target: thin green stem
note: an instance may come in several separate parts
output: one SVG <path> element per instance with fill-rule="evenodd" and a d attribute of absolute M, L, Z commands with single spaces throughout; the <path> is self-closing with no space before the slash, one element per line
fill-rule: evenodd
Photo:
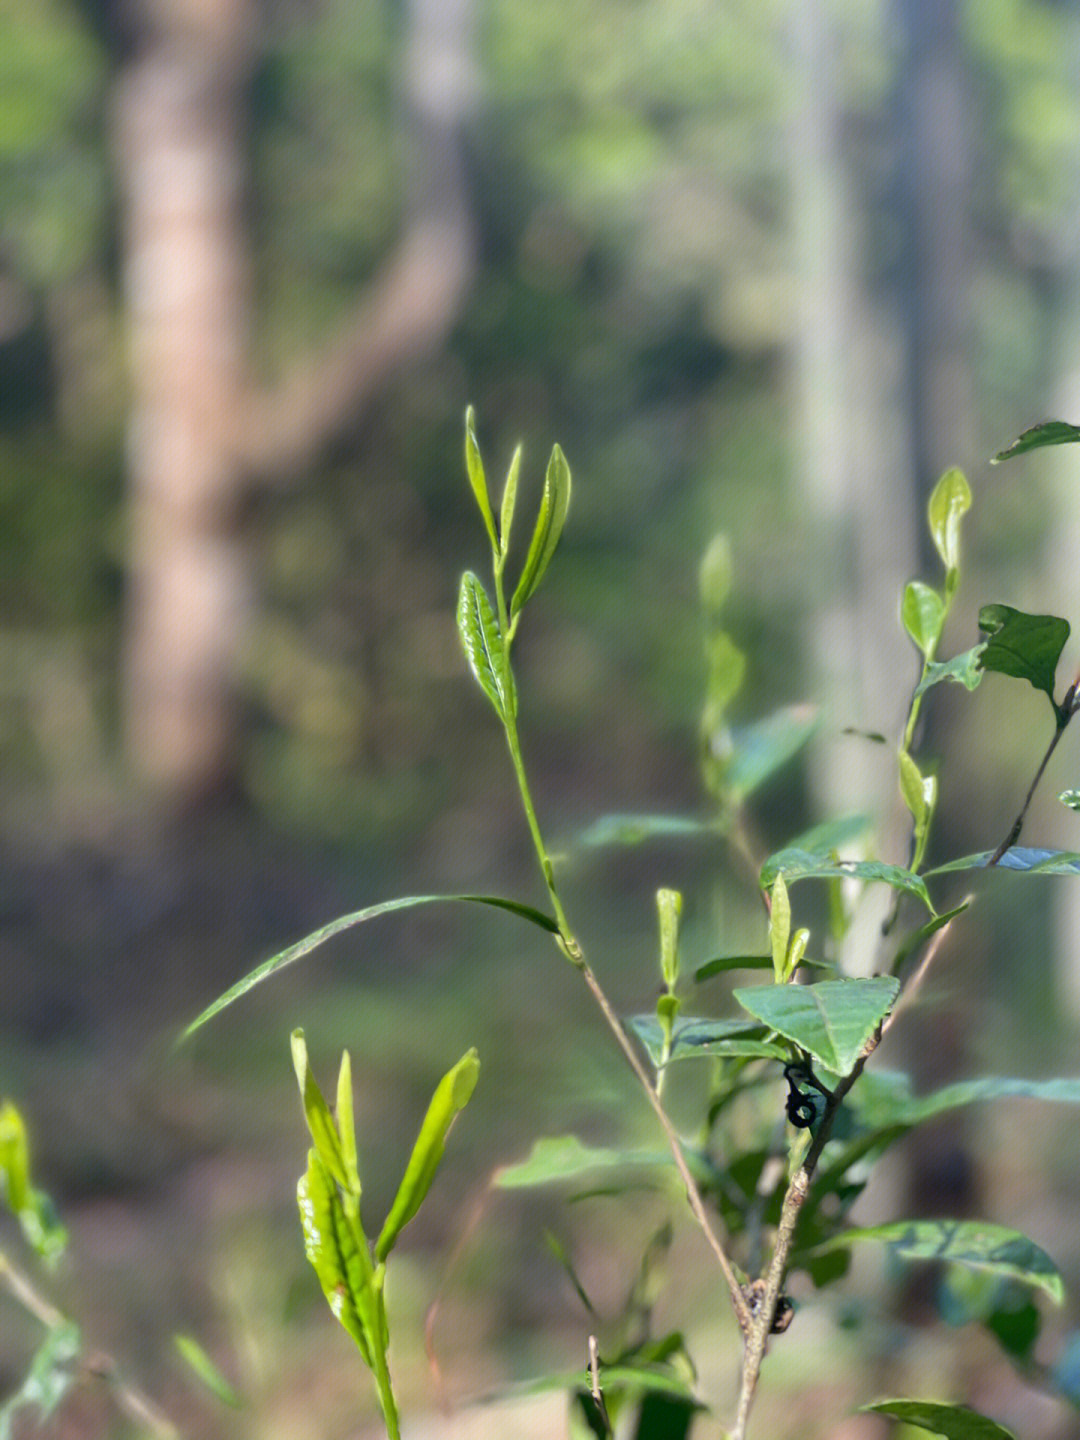
<path fill-rule="evenodd" d="M 1071 707 L 1073 691 L 1069 693 L 1065 704 L 1058 710 L 1055 732 L 1037 770 L 1022 806 L 1012 826 L 987 863 L 989 867 L 997 866 L 1007 851 L 1019 840 L 1023 823 L 1037 787 L 1044 773 L 1050 759 L 1074 711 Z"/>

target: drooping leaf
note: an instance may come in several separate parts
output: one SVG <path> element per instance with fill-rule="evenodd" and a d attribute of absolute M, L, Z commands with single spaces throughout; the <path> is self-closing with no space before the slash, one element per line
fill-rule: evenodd
<path fill-rule="evenodd" d="M 991 463 L 999 463 L 1036 449 L 1077 442 L 1080 438 L 1080 428 L 1061 421 L 1052 420 L 1040 423 L 1025 430 L 1007 447 L 996 454 Z"/>
<path fill-rule="evenodd" d="M 735 990 L 734 997 L 748 1012 L 816 1058 L 825 1069 L 842 1076 L 849 1074 L 865 1045 L 892 1006 L 899 991 L 899 981 L 892 977 L 880 976 L 867 978 L 824 981 L 811 985 L 767 986 Z"/>
<path fill-rule="evenodd" d="M 191 1370 L 218 1400 L 232 1408 L 240 1408 L 243 1402 L 239 1394 L 230 1384 L 197 1340 L 190 1335 L 176 1334 L 173 1338 L 177 1350 Z"/>
<path fill-rule="evenodd" d="M 1060 617 L 1028 614 L 1006 605 L 994 604 L 981 607 L 978 619 L 979 627 L 990 636 L 983 646 L 979 662 L 983 670 L 1026 680 L 1035 688 L 1047 694 L 1053 704 L 1053 692 L 1057 665 L 1070 633 L 1069 623 Z"/>
<path fill-rule="evenodd" d="M 816 707 L 805 703 L 781 708 L 763 719 L 750 725 L 733 728 L 731 732 L 731 756 L 724 774 L 724 784 L 727 791 L 739 802 L 745 799 L 801 750 L 813 736 L 820 724 L 820 716 Z"/>
<path fill-rule="evenodd" d="M 1069 875 L 1080 874 L 1080 853 L 1053 849 L 1015 846 L 1005 851 L 997 863 L 996 869 L 1039 875 Z M 932 875 L 986 868 L 994 852 L 985 851 L 947 862 L 927 872 Z"/>
<path fill-rule="evenodd" d="M 309 1149 L 307 1170 L 298 1183 L 297 1195 L 306 1255 L 315 1270 L 331 1312 L 352 1338 L 368 1366 L 372 1368 L 374 1358 L 367 1329 L 360 1311 L 370 1305 L 373 1271 L 366 1244 L 345 1212 L 336 1185 L 316 1150 Z"/>
<path fill-rule="evenodd" d="M 782 872 L 788 885 L 800 880 L 815 878 L 855 878 L 870 882 L 880 881 L 895 889 L 917 896 L 932 913 L 933 909 L 923 878 L 901 867 L 874 860 L 841 860 L 792 848 L 788 848 L 775 853 L 763 865 L 760 878 L 763 889 L 771 887 L 777 874 Z"/>
<path fill-rule="evenodd" d="M 472 572 L 466 572 L 462 577 L 457 615 L 458 628 L 467 659 L 475 677 L 504 722 L 516 713 L 516 692 L 505 644 L 496 618 L 483 586 Z"/>
<path fill-rule="evenodd" d="M 861 1407 L 865 1411 L 886 1415 L 949 1440 L 1017 1440 L 1011 1432 L 987 1417 L 965 1406 L 903 1399 L 891 1399 L 877 1402 Z"/>
<path fill-rule="evenodd" d="M 558 934 L 558 925 L 554 918 L 531 906 L 504 897 L 460 894 L 456 895 L 429 895 L 401 897 L 374 905 L 338 918 L 273 956 L 255 968 L 221 995 L 184 1029 L 179 1038 L 182 1042 L 213 1017 L 262 981 L 302 958 L 333 937 L 359 924 L 389 913 L 435 902 L 467 902 L 504 910 L 526 920 L 551 934 Z"/>
<path fill-rule="evenodd" d="M 466 409 L 466 429 L 465 452 L 467 475 L 493 548 L 497 548 L 498 543 L 484 470 L 475 434 L 475 413 L 471 406 Z"/>
<path fill-rule="evenodd" d="M 926 665 L 926 672 L 915 689 L 916 696 L 920 696 L 935 685 L 944 681 L 950 681 L 961 684 L 970 691 L 974 691 L 980 684 L 983 674 L 980 662 L 985 644 L 984 642 L 946 662 L 931 662 Z"/>
<path fill-rule="evenodd" d="M 945 472 L 937 483 L 929 501 L 928 514 L 931 535 L 948 574 L 954 577 L 948 588 L 949 592 L 955 589 L 955 576 L 959 566 L 959 543 L 960 523 L 964 514 L 970 509 L 972 496 L 966 478 L 957 468 Z"/>
<path fill-rule="evenodd" d="M 666 1036 L 655 1015 L 643 1014 L 630 1017 L 626 1022 L 627 1027 L 643 1044 L 654 1066 L 660 1066 L 668 1061 L 715 1055 L 737 1055 L 788 1059 L 788 1050 L 774 1041 L 765 1040 L 766 1031 L 761 1025 L 741 1018 L 714 1019 L 687 1017 L 676 1019 L 672 1028 L 670 1051 L 666 1050 Z"/>
<path fill-rule="evenodd" d="M 401 1231 L 415 1215 L 429 1190 L 443 1155 L 446 1137 L 453 1122 L 472 1096 L 479 1074 L 480 1063 L 475 1049 L 470 1049 L 440 1081 L 431 1100 L 400 1185 L 375 1247 L 376 1259 L 381 1262 L 386 1259 Z"/>
<path fill-rule="evenodd" d="M 940 640 L 945 616 L 944 602 L 940 594 L 930 586 L 918 580 L 913 580 L 906 585 L 901 610 L 901 617 L 905 630 L 923 655 L 928 658 L 933 655 Z"/>
<path fill-rule="evenodd" d="M 653 1167 L 671 1165 L 671 1156 L 667 1151 L 620 1150 L 586 1145 L 575 1135 L 544 1137 L 535 1142 L 528 1157 L 519 1163 L 500 1168 L 494 1179 L 495 1186 L 506 1189 L 523 1188 L 578 1180 L 600 1171 L 638 1166 Z"/>
<path fill-rule="evenodd" d="M 915 1261 L 933 1261 L 964 1266 L 1005 1276 L 1043 1291 L 1058 1305 L 1064 1302 L 1064 1287 L 1062 1278 L 1050 1256 L 1033 1241 L 1019 1232 L 989 1222 L 950 1220 L 911 1220 L 843 1231 L 814 1248 L 817 1254 L 866 1242 L 885 1243 L 898 1258 Z"/>
<path fill-rule="evenodd" d="M 564 527 L 571 496 L 571 474 L 562 450 L 555 444 L 547 468 L 539 512 L 521 576 L 511 601 L 511 620 L 518 614 L 539 585 L 554 555 Z"/>

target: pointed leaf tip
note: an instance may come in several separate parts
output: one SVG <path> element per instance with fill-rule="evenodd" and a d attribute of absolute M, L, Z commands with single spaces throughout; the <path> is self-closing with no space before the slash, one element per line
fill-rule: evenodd
<path fill-rule="evenodd" d="M 571 474 L 561 448 L 556 444 L 553 448 L 547 469 L 539 512 L 523 570 L 511 602 L 511 618 L 515 617 L 538 587 L 555 553 L 565 524 L 571 495 Z"/>

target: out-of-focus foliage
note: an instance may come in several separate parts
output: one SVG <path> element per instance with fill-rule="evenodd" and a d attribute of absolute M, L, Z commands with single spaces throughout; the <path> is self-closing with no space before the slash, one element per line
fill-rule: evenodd
<path fill-rule="evenodd" d="M 523 682 L 535 686 L 534 720 L 553 744 L 575 732 L 580 765 L 630 798 L 650 788 L 657 732 L 679 735 L 689 758 L 702 679 L 696 647 L 671 642 L 695 624 L 694 575 L 708 535 L 729 533 L 742 580 L 727 621 L 757 662 L 747 681 L 747 707 L 793 700 L 807 689 L 794 617 L 813 558 L 792 498 L 794 433 L 786 376 L 799 296 L 792 237 L 791 131 L 800 124 L 788 8 L 777 3 L 580 4 L 573 14 L 519 0 L 476 0 L 475 108 L 466 146 L 481 268 L 448 350 L 393 384 L 290 492 L 263 496 L 250 519 L 261 597 L 241 684 L 251 720 L 243 781 L 261 807 L 330 832 L 406 823 L 434 807 L 447 752 L 470 764 L 451 614 L 466 521 L 454 464 L 462 409 L 473 400 L 487 427 L 481 440 L 497 471 L 524 439 L 523 490 L 540 485 L 542 454 L 558 434 L 580 475 L 563 587 L 547 601 L 569 663 L 550 665 L 542 618 L 521 660 Z M 74 682 L 97 733 L 84 750 L 108 750 L 123 546 L 123 386 L 117 359 L 124 309 L 108 115 L 124 57 L 95 5 L 5 3 L 0 29 L 0 655 L 44 656 L 61 678 L 42 695 L 34 658 L 3 666 L 8 757 L 53 782 L 65 767 L 40 737 L 70 730 L 55 723 Z M 271 377 L 325 338 L 401 233 L 412 158 L 400 100 L 408 21 L 391 3 L 283 3 L 266 8 L 262 49 L 247 95 L 250 244 L 255 283 L 252 371 Z M 1026 422 L 1049 376 L 1058 261 L 1072 221 L 1075 19 L 1070 7 L 1037 0 L 981 0 L 962 9 L 978 238 L 971 293 L 973 392 L 996 428 L 979 445 L 988 454 Z M 842 153 L 850 170 L 862 285 L 873 302 L 895 258 L 893 117 L 903 58 L 890 6 L 839 0 L 828 8 Z M 1032 552 L 1032 510 L 1001 492 L 999 532 Z M 603 744 L 590 751 L 584 708 Z M 784 527 L 759 524 L 783 505 Z"/>

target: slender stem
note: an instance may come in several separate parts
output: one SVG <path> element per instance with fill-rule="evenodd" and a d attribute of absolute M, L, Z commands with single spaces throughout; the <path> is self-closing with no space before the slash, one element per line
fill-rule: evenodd
<path fill-rule="evenodd" d="M 989 867 L 997 866 L 1004 855 L 1019 839 L 1025 817 L 1035 792 L 1050 759 L 1073 713 L 1070 694 L 1066 702 L 1059 711 L 1054 734 L 1037 770 L 1021 809 L 1007 835 L 997 848 L 987 863 Z"/>

